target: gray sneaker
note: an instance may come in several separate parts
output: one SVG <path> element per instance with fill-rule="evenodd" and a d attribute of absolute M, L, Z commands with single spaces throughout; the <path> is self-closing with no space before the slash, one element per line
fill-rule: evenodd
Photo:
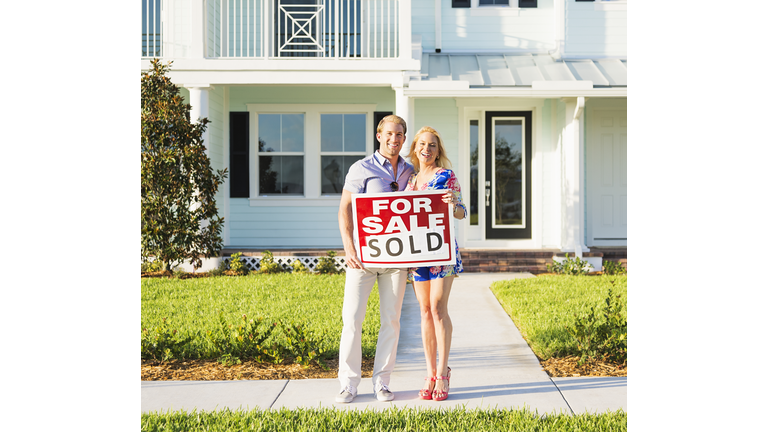
<path fill-rule="evenodd" d="M 357 393 L 356 389 L 348 385 L 340 391 L 340 393 L 336 396 L 335 401 L 338 403 L 348 403 L 352 401 L 356 397 Z"/>
<path fill-rule="evenodd" d="M 385 401 L 391 401 L 394 399 L 394 395 L 389 389 L 387 385 L 381 384 L 379 388 L 375 391 L 375 393 L 377 400 L 384 402 Z"/>

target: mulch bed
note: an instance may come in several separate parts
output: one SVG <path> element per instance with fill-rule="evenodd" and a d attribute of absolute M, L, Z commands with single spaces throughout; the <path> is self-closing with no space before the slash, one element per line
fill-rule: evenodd
<path fill-rule="evenodd" d="M 338 358 L 324 361 L 327 369 L 323 369 L 317 363 L 305 368 L 297 364 L 286 365 L 282 364 L 277 365 L 252 361 L 245 361 L 238 365 L 226 366 L 214 360 L 173 360 L 164 363 L 159 361 L 141 360 L 141 381 L 191 380 L 199 381 L 228 380 L 264 380 L 337 378 Z M 554 358 L 541 362 L 542 368 L 550 377 L 581 377 L 592 376 L 610 377 L 627 376 L 627 367 L 598 361 L 588 362 L 581 366 L 577 365 L 578 357 Z M 363 359 L 362 372 L 363 379 L 372 377 L 373 359 Z"/>
<path fill-rule="evenodd" d="M 627 366 L 623 365 L 610 363 L 597 360 L 586 361 L 583 365 L 579 366 L 578 363 L 579 357 L 575 356 L 560 358 L 551 358 L 545 361 L 540 361 L 542 367 L 550 377 L 583 377 L 587 376 L 598 377 L 618 377 L 627 376 Z"/>

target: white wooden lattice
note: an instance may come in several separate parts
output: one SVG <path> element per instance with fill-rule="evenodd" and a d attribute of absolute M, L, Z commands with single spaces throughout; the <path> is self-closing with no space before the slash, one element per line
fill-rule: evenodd
<path fill-rule="evenodd" d="M 295 260 L 299 260 L 311 271 L 316 271 L 316 267 L 319 262 L 320 257 L 313 257 L 281 256 L 273 256 L 274 261 L 282 266 L 282 268 L 289 271 L 293 269 L 292 265 Z M 252 271 L 258 271 L 260 268 L 261 257 L 242 256 L 241 259 L 248 268 Z M 337 270 L 345 270 L 346 264 L 345 257 L 333 257 Z M 224 257 L 224 261 L 229 265 L 231 257 Z"/>

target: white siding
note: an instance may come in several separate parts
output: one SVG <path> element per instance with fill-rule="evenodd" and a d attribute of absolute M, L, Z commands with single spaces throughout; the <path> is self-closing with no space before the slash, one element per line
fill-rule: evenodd
<path fill-rule="evenodd" d="M 442 99 L 417 99 L 414 104 L 415 108 L 415 125 L 409 126 L 409 130 L 407 136 L 407 145 L 409 149 L 416 132 L 423 126 L 431 126 L 440 133 L 445 145 L 448 158 L 452 163 L 455 170 L 459 166 L 458 129 L 458 109 L 454 98 L 446 98 Z"/>
<path fill-rule="evenodd" d="M 209 113 L 208 118 L 210 122 L 208 125 L 208 142 L 206 146 L 208 149 L 212 167 L 214 171 L 225 168 L 228 164 L 224 159 L 224 127 L 225 121 L 228 121 L 228 116 L 224 116 L 224 90 L 220 85 L 213 90 L 209 90 Z M 220 215 L 223 215 L 222 210 L 222 205 L 226 197 L 224 189 L 223 183 L 216 195 L 216 200 Z"/>
<path fill-rule="evenodd" d="M 238 247 L 256 247 L 279 248 L 306 247 L 310 248 L 321 247 L 341 247 L 342 243 L 338 225 L 338 207 L 331 206 L 307 208 L 297 207 L 251 207 L 247 198 L 232 198 L 230 202 L 230 244 L 225 246 Z"/>
<path fill-rule="evenodd" d="M 441 27 L 442 50 L 453 50 L 470 51 L 479 49 L 484 51 L 493 50 L 508 52 L 513 51 L 545 51 L 554 49 L 553 33 L 554 17 L 553 0 L 541 0 L 537 8 L 511 8 L 507 11 L 502 8 L 493 8 L 497 13 L 490 14 L 488 8 L 451 8 L 451 0 L 442 0 Z M 435 23 L 434 0 L 413 0 L 412 8 L 413 33 L 422 35 L 422 44 L 424 51 L 435 52 Z M 516 0 L 510 0 L 511 5 L 516 6 Z"/>
<path fill-rule="evenodd" d="M 566 1 L 566 28 L 565 32 L 566 38 L 565 50 L 567 55 L 588 56 L 606 56 L 627 57 L 627 10 L 594 10 L 595 6 L 594 2 L 582 2 Z"/>

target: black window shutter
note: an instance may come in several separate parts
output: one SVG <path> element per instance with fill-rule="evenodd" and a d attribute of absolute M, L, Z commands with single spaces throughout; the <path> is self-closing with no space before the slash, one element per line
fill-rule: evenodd
<path fill-rule="evenodd" d="M 518 7 L 521 8 L 537 8 L 537 0 L 518 0 Z"/>
<path fill-rule="evenodd" d="M 394 113 L 392 112 L 374 112 L 373 118 L 374 124 L 373 123 L 374 139 L 374 151 L 379 150 L 379 143 L 376 137 L 376 133 L 378 126 L 379 122 L 385 117 Z"/>
<path fill-rule="evenodd" d="M 249 198 L 249 192 L 249 112 L 230 112 L 230 159 L 229 163 L 230 195 L 231 198 Z"/>
<path fill-rule="evenodd" d="M 470 8 L 471 6 L 471 0 L 452 0 L 452 8 Z"/>

